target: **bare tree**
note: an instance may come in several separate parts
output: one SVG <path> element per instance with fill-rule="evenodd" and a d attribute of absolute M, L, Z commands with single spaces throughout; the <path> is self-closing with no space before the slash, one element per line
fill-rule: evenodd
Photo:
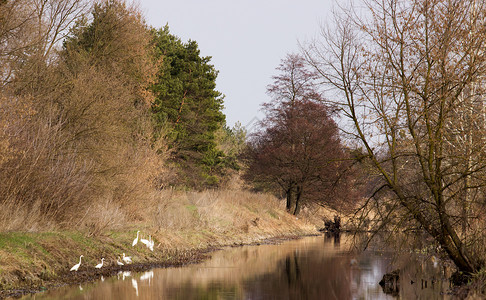
<path fill-rule="evenodd" d="M 439 243 L 461 272 L 468 274 L 478 271 L 484 264 L 477 251 L 484 245 L 484 213 L 485 159 L 483 87 L 486 62 L 483 49 L 486 38 L 485 0 L 370 0 L 363 2 L 365 10 L 345 9 L 335 14 L 334 27 L 322 28 L 322 38 L 304 47 L 305 58 L 320 74 L 323 81 L 334 90 L 333 104 L 339 106 L 348 136 L 360 142 L 382 181 L 379 191 L 388 191 L 387 196 L 374 199 L 383 222 L 390 220 L 390 216 L 401 216 L 400 225 L 414 228 L 419 226 Z M 383 210 L 384 201 L 388 202 L 387 209 Z"/>
<path fill-rule="evenodd" d="M 274 81 L 267 88 L 267 93 L 272 97 L 273 103 L 278 102 L 287 102 L 291 104 L 304 99 L 311 101 L 321 102 L 323 100 L 321 92 L 317 83 L 317 79 L 319 78 L 319 74 L 313 70 L 307 67 L 303 56 L 295 54 L 288 54 L 276 69 L 280 73 L 272 77 Z"/>
<path fill-rule="evenodd" d="M 87 12 L 90 0 L 15 0 L 13 1 L 3 1 L 0 5 L 0 74 L 3 85 L 7 84 L 18 69 L 23 68 L 27 65 L 27 61 L 31 61 L 31 65 L 37 65 L 43 63 L 53 55 L 53 51 L 67 35 L 69 32 L 69 28 Z"/>
<path fill-rule="evenodd" d="M 28 0 L 13 1 L 3 2 L 0 6 L 0 74 L 3 85 L 12 77 L 13 69 L 19 62 L 24 53 L 29 51 L 33 43 L 31 41 L 31 36 L 34 26 L 34 17 L 31 9 L 29 9 Z"/>
<path fill-rule="evenodd" d="M 53 48 L 68 35 L 70 27 L 85 14 L 87 13 L 87 8 L 91 1 L 85 0 L 31 0 L 36 21 L 38 49 L 40 55 L 47 57 L 50 55 Z"/>

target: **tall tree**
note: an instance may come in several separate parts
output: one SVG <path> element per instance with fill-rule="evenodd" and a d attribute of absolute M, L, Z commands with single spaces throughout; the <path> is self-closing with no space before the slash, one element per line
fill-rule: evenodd
<path fill-rule="evenodd" d="M 367 12 L 344 11 L 335 17 L 334 27 L 325 29 L 321 40 L 304 49 L 307 59 L 321 75 L 322 79 L 333 88 L 335 95 L 333 104 L 338 105 L 343 116 L 349 120 L 348 133 L 362 144 L 382 183 L 377 190 L 387 191 L 387 197 L 374 198 L 378 208 L 387 206 L 387 211 L 380 211 L 383 223 L 393 220 L 390 216 L 402 216 L 396 223 L 421 228 L 440 244 L 460 271 L 470 275 L 484 266 L 484 259 L 478 256 L 484 240 L 484 188 L 486 184 L 484 109 L 484 80 L 486 72 L 486 59 L 485 52 L 486 2 L 479 0 L 396 0 L 376 1 L 366 1 Z"/>
<path fill-rule="evenodd" d="M 59 146 L 64 151 L 68 150 L 76 155 L 75 161 L 92 167 L 90 174 L 92 180 L 87 194 L 95 201 L 105 198 L 123 207 L 131 205 L 134 196 L 145 190 L 154 171 L 144 167 L 146 161 L 150 160 L 150 144 L 151 134 L 150 105 L 152 98 L 146 90 L 155 74 L 150 43 L 151 37 L 140 12 L 135 7 L 118 0 L 107 0 L 93 5 L 90 19 L 84 18 L 79 20 L 64 43 L 54 70 L 61 85 L 56 91 L 55 97 L 50 98 L 44 108 L 38 108 L 41 114 L 56 119 L 67 142 Z"/>
<path fill-rule="evenodd" d="M 272 101 L 264 104 L 265 118 L 260 124 L 260 129 L 250 140 L 246 155 L 248 162 L 248 168 L 245 177 L 253 182 L 273 186 L 285 193 L 287 200 L 286 208 L 294 214 L 298 214 L 301 207 L 302 200 L 330 201 L 339 172 L 337 171 L 341 165 L 340 161 L 344 156 L 336 124 L 331 118 L 328 107 L 321 102 L 322 98 L 317 85 L 315 85 L 316 73 L 310 71 L 305 67 L 303 58 L 297 55 L 288 55 L 277 69 L 281 73 L 274 77 L 274 83 L 268 86 L 268 92 L 272 97 Z M 325 192 L 329 198 L 322 199 L 323 194 L 315 191 Z"/>
<path fill-rule="evenodd" d="M 222 112 L 223 106 L 223 95 L 216 90 L 216 79 L 218 73 L 210 62 L 211 57 L 201 57 L 197 43 L 191 40 L 184 44 L 178 37 L 169 33 L 169 28 L 166 26 L 158 30 L 153 30 L 153 36 L 156 49 L 156 56 L 163 59 L 155 84 L 151 86 L 156 98 L 152 106 L 155 121 L 156 133 L 155 139 L 159 138 L 163 129 L 166 136 L 175 162 L 182 166 L 181 171 L 186 178 L 193 176 L 199 177 L 185 182 L 193 185 L 200 181 L 206 184 L 213 184 L 217 182 L 215 172 L 222 161 L 223 153 L 217 147 L 215 136 L 216 131 L 224 125 L 225 117 Z"/>
<path fill-rule="evenodd" d="M 324 104 L 305 100 L 299 100 L 290 105 L 286 103 L 273 110 L 261 124 L 263 128 L 250 140 L 247 155 L 248 161 L 247 178 L 257 183 L 277 187 L 279 191 L 284 192 L 287 198 L 287 209 L 295 215 L 299 214 L 303 201 L 326 202 L 331 204 L 335 185 L 338 179 L 340 164 L 343 154 L 336 125 L 329 115 L 327 108 Z"/>

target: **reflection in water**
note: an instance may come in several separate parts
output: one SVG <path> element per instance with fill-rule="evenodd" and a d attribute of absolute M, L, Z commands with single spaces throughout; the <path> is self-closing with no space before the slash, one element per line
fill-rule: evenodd
<path fill-rule="evenodd" d="M 143 281 L 148 280 L 149 284 L 150 287 L 151 283 L 151 280 L 154 276 L 154 272 L 155 271 L 152 270 L 148 271 L 144 273 L 143 274 L 139 279 Z"/>
<path fill-rule="evenodd" d="M 247 246 L 227 249 L 213 253 L 212 258 L 202 263 L 181 268 L 154 269 L 140 274 L 121 271 L 116 277 L 74 288 L 64 288 L 34 295 L 36 299 L 396 299 L 392 296 L 384 294 L 378 283 L 384 274 L 392 270 L 392 261 L 390 256 L 379 252 L 367 251 L 360 254 L 354 254 L 348 250 L 350 238 L 346 236 L 340 237 L 308 237 L 297 241 L 289 241 L 279 245 Z M 410 278 L 425 278 L 421 270 L 429 267 L 423 264 L 411 264 L 408 260 L 408 266 L 404 266 L 404 280 L 401 279 L 400 298 L 405 299 L 443 299 L 436 279 L 434 289 L 430 288 L 430 279 L 428 288 L 422 289 L 419 282 L 410 285 Z M 132 280 L 124 281 L 130 275 Z"/>
<path fill-rule="evenodd" d="M 131 272 L 129 271 L 119 271 L 117 274 L 117 279 L 120 279 L 120 276 L 124 282 L 125 278 L 131 276 Z"/>
<path fill-rule="evenodd" d="M 139 294 L 138 289 L 138 285 L 137 281 L 133 278 L 131 280 L 133 288 L 134 288 L 136 292 L 136 295 L 138 298 Z"/>

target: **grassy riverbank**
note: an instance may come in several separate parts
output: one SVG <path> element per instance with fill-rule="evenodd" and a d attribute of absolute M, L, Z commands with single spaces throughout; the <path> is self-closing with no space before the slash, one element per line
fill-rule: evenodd
<path fill-rule="evenodd" d="M 151 206 L 145 206 L 152 211 L 139 220 L 121 224 L 112 224 L 103 229 L 99 226 L 94 226 L 95 230 L 55 230 L 47 232 L 10 232 L 0 233 L 0 289 L 4 295 L 18 289 L 29 290 L 40 290 L 60 284 L 80 282 L 89 280 L 95 275 L 104 274 L 109 275 L 128 266 L 120 267 L 116 265 L 116 259 L 124 253 L 132 257 L 134 263 L 131 267 L 138 269 L 154 265 L 178 265 L 200 260 L 207 250 L 224 246 L 257 243 L 276 237 L 293 237 L 316 233 L 316 227 L 323 226 L 322 217 L 331 212 L 319 211 L 306 211 L 298 218 L 286 213 L 283 204 L 272 196 L 247 192 L 239 190 L 197 192 L 167 191 L 159 193 Z M 134 247 L 130 246 L 139 229 L 142 237 L 148 239 L 149 235 L 156 241 L 153 253 L 140 242 Z M 85 255 L 78 273 L 69 272 L 70 267 L 77 263 L 80 255 Z M 99 263 L 103 256 L 105 260 L 105 267 L 101 270 L 97 270 L 93 267 Z"/>

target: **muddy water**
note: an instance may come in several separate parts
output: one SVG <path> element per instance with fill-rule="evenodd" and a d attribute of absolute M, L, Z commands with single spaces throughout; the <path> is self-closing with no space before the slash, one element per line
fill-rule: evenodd
<path fill-rule="evenodd" d="M 116 277 L 101 279 L 97 282 L 57 289 L 27 297 L 24 299 L 399 299 L 448 299 L 440 293 L 445 292 L 446 281 L 442 281 L 440 267 L 432 261 L 424 261 L 412 263 L 402 260 L 380 251 L 368 250 L 359 254 L 349 251 L 350 238 L 343 236 L 339 239 L 317 236 L 287 242 L 277 245 L 246 246 L 226 249 L 213 253 L 212 258 L 202 263 L 179 268 L 156 269 L 141 273 L 120 272 Z M 389 291 L 386 295 L 378 283 L 386 272 L 393 270 L 398 265 L 402 270 L 399 290 Z"/>

